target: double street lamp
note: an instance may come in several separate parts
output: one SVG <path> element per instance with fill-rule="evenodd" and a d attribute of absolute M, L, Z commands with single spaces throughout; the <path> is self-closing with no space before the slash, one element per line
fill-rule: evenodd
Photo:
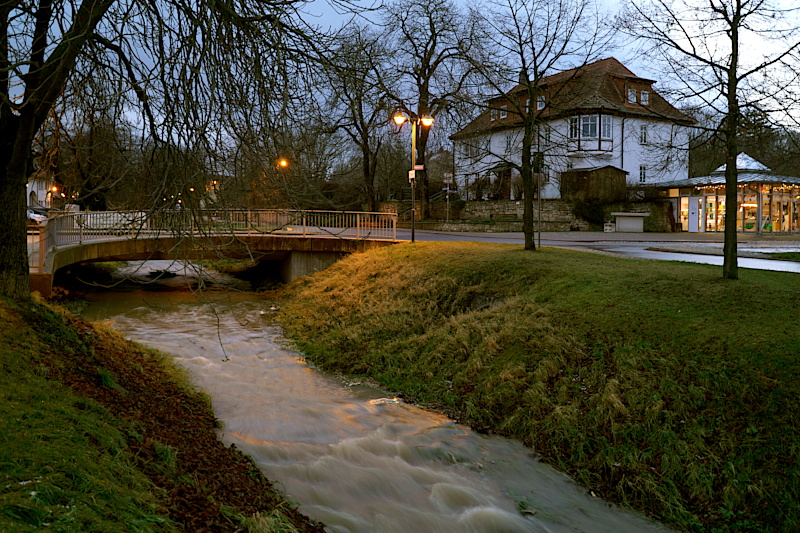
<path fill-rule="evenodd" d="M 411 155 L 412 169 L 409 173 L 409 181 L 411 185 L 412 198 L 411 217 L 411 242 L 415 242 L 415 222 L 416 216 L 415 197 L 416 171 L 420 171 L 424 170 L 424 165 L 417 166 L 416 161 L 417 154 L 416 145 L 418 124 L 422 127 L 430 127 L 433 123 L 433 117 L 427 116 L 407 117 L 398 111 L 393 117 L 393 121 L 400 127 L 408 120 L 412 126 L 412 131 L 411 135 L 412 141 L 412 150 Z"/>

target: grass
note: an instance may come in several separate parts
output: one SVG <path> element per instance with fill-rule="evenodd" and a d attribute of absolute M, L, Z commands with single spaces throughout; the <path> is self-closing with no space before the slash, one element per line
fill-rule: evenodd
<path fill-rule="evenodd" d="M 797 421 L 800 417 L 800 278 L 793 274 L 741 270 L 738 282 L 722 281 L 719 267 L 678 263 L 639 261 L 557 249 L 530 253 L 513 246 L 466 243 L 416 243 L 354 255 L 288 288 L 281 319 L 286 332 L 320 367 L 345 373 L 364 374 L 413 401 L 439 408 L 476 428 L 517 438 L 593 492 L 686 531 L 800 531 L 800 438 Z"/>
<path fill-rule="evenodd" d="M 45 349 L 34 330 L 6 305 L 1 305 L 0 318 L 4 325 L 0 347 L 0 491 L 0 531 L 31 531 L 44 526 L 53 531 L 168 531 L 174 529 L 159 505 L 159 490 L 135 467 L 125 442 L 125 424 L 115 420 L 97 403 L 82 398 L 49 379 L 38 357 Z"/>
<path fill-rule="evenodd" d="M 781 260 L 800 261 L 800 252 L 779 252 L 777 253 L 773 253 L 769 254 L 772 258 Z"/>
<path fill-rule="evenodd" d="M 247 457 L 219 442 L 209 397 L 193 389 L 187 374 L 166 355 L 128 342 L 104 326 L 95 326 L 65 314 L 61 309 L 32 302 L 18 304 L 0 298 L 0 531 L 27 532 L 44 528 L 54 532 L 179 531 L 201 530 L 267 532 L 322 531 L 322 526 L 306 519 L 285 503 Z"/>

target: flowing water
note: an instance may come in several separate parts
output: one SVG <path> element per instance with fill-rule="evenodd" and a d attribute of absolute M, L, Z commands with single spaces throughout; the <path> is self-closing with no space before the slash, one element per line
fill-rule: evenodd
<path fill-rule="evenodd" d="M 194 382 L 211 396 L 217 417 L 225 424 L 219 438 L 252 456 L 260 468 L 307 515 L 325 523 L 330 532 L 399 533 L 487 532 L 627 532 L 662 531 L 666 529 L 597 499 L 533 457 L 531 451 L 515 441 L 481 435 L 440 415 L 408 404 L 362 383 L 349 383 L 311 368 L 301 355 L 287 346 L 273 321 L 277 305 L 248 293 L 230 289 L 205 291 L 200 298 L 187 289 L 185 277 L 170 279 L 171 291 L 159 285 L 95 294 L 84 316 L 91 320 L 107 320 L 127 337 L 172 354 L 189 371 Z M 169 265 L 150 263 L 138 272 L 166 269 Z"/>

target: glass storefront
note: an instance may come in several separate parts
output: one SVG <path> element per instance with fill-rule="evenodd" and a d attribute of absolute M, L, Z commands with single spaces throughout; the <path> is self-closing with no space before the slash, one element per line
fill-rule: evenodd
<path fill-rule="evenodd" d="M 737 231 L 747 233 L 757 233 L 759 221 L 758 214 L 758 190 L 746 187 L 740 196 L 739 209 L 737 216 Z"/>
<path fill-rule="evenodd" d="M 681 231 L 689 231 L 689 197 L 680 197 L 678 221 Z"/>
<path fill-rule="evenodd" d="M 739 186 L 736 214 L 737 220 L 737 231 L 743 233 L 800 233 L 800 186 L 788 184 L 747 184 Z M 714 232 L 723 232 L 726 214 L 725 188 L 720 186 L 713 187 L 696 187 L 692 189 L 670 189 L 669 193 L 673 200 L 675 218 L 680 230 L 687 231 Z"/>

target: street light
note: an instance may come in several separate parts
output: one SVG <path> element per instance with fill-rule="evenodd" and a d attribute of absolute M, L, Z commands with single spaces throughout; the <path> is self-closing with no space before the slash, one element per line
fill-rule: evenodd
<path fill-rule="evenodd" d="M 412 169 L 409 173 L 409 180 L 411 185 L 412 197 L 411 220 L 411 242 L 415 242 L 415 223 L 416 215 L 415 198 L 416 170 L 424 170 L 424 165 L 416 166 L 416 159 L 417 153 L 416 149 L 417 129 L 418 123 L 425 127 L 430 127 L 433 123 L 434 119 L 427 115 L 413 118 L 407 117 L 398 111 L 393 117 L 393 121 L 400 127 L 407 121 L 411 122 L 412 128 Z"/>

